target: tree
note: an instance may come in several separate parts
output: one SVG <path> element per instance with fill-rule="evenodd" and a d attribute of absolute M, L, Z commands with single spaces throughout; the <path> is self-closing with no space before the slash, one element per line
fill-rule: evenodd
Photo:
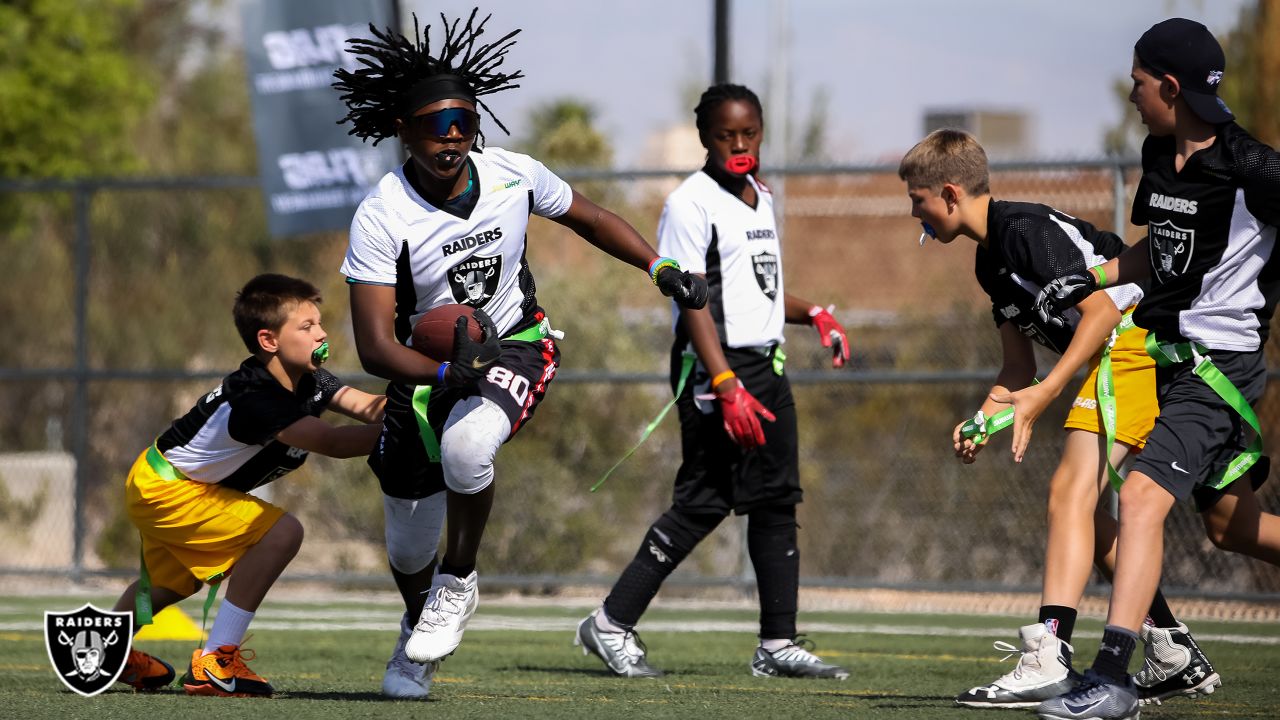
<path fill-rule="evenodd" d="M 1260 139 L 1274 146 L 1280 142 L 1280 95 L 1275 84 L 1280 81 L 1280 49 L 1276 40 L 1280 33 L 1280 0 L 1261 0 L 1255 4 L 1242 8 L 1237 25 L 1222 38 L 1226 57 L 1227 74 L 1221 89 L 1221 95 L 1236 116 L 1238 122 Z"/>
<path fill-rule="evenodd" d="M 1220 38 L 1226 58 L 1226 74 L 1219 93 L 1235 115 L 1237 122 L 1262 140 L 1274 146 L 1280 142 L 1280 91 L 1276 88 L 1280 79 L 1280 44 L 1275 41 L 1280 35 L 1280 0 L 1259 0 L 1241 8 L 1235 27 Z M 1122 108 L 1122 116 L 1117 124 L 1107 129 L 1103 139 L 1107 154 L 1136 155 L 1146 132 L 1128 101 L 1131 84 L 1127 77 L 1114 81 L 1114 93 Z"/>
<path fill-rule="evenodd" d="M 129 145 L 130 132 L 155 96 L 148 84 L 138 79 L 146 74 L 124 46 L 129 19 L 139 6 L 137 0 L 19 0 L 0 4 L 0 107 L 6 108 L 0 115 L 0 177 L 72 177 L 92 175 L 117 175 L 137 167 L 136 157 Z"/>
<path fill-rule="evenodd" d="M 535 108 L 530 115 L 530 136 L 523 144 L 527 152 L 547 164 L 567 168 L 609 168 L 613 159 L 613 150 L 607 139 L 594 126 L 597 114 L 594 108 L 585 101 L 572 98 L 561 98 L 546 103 Z"/>
<path fill-rule="evenodd" d="M 613 162 L 613 149 L 607 138 L 595 127 L 596 111 L 588 102 L 568 97 L 549 101 L 534 108 L 529 117 L 529 135 L 519 148 L 555 170 L 570 169 L 609 169 Z M 611 206 L 617 194 L 608 182 L 587 182 L 579 185 L 583 193 L 598 203 Z"/>

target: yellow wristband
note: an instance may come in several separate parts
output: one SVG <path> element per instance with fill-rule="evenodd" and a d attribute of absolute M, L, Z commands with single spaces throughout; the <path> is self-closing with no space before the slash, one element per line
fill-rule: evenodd
<path fill-rule="evenodd" d="M 713 391 L 718 387 L 718 385 L 727 380 L 736 377 L 736 374 L 731 370 L 727 370 L 713 377 L 711 384 L 711 387 Z"/>
<path fill-rule="evenodd" d="M 1107 284 L 1107 277 L 1102 265 L 1092 268 L 1097 274 L 1097 288 L 1105 288 Z"/>

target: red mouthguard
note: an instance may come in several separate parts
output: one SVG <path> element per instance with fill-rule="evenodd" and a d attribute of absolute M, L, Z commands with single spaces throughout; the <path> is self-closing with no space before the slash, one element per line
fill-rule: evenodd
<path fill-rule="evenodd" d="M 725 163 L 725 167 L 728 172 L 738 175 L 745 175 L 756 169 L 758 164 L 756 158 L 751 155 L 744 154 L 742 155 L 735 155 L 728 158 Z"/>

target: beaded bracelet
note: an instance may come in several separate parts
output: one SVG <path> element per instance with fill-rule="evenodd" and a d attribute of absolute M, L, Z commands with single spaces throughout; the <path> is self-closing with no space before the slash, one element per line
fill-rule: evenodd
<path fill-rule="evenodd" d="M 658 257 L 651 262 L 649 268 L 649 274 L 654 285 L 657 285 L 657 275 L 664 267 L 671 267 L 680 271 L 680 265 L 676 260 L 666 257 Z"/>

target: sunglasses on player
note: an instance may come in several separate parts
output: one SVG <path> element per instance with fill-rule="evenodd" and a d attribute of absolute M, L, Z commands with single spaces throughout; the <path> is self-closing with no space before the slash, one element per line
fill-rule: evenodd
<path fill-rule="evenodd" d="M 450 128 L 456 126 L 460 134 L 464 137 L 473 137 L 478 133 L 480 116 L 477 112 L 464 108 L 447 108 L 432 113 L 411 116 L 408 120 L 409 124 L 416 130 L 431 136 L 443 138 L 448 137 Z"/>

